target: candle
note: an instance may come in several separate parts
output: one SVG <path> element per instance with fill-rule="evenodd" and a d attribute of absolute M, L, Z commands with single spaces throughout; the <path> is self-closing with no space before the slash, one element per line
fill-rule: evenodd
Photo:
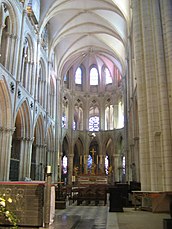
<path fill-rule="evenodd" d="M 72 182 L 75 182 L 75 176 L 72 176 Z"/>
<path fill-rule="evenodd" d="M 82 155 L 80 155 L 80 165 L 82 165 Z"/>
<path fill-rule="evenodd" d="M 47 166 L 47 174 L 50 174 L 51 172 L 51 166 Z"/>

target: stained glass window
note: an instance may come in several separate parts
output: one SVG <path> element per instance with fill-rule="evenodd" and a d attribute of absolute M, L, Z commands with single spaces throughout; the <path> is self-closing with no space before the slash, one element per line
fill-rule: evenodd
<path fill-rule="evenodd" d="M 99 117 L 97 116 L 93 116 L 95 117 L 90 117 L 89 120 L 89 131 L 99 131 Z"/>
<path fill-rule="evenodd" d="M 62 119 L 62 128 L 65 128 L 66 126 L 66 118 L 65 114 L 63 114 Z"/>
<path fill-rule="evenodd" d="M 64 156 L 63 159 L 62 163 L 63 169 L 63 174 L 67 174 L 67 156 Z"/>
<path fill-rule="evenodd" d="M 90 154 L 88 157 L 88 169 L 91 169 L 92 163 L 92 158 Z"/>
<path fill-rule="evenodd" d="M 108 156 L 106 156 L 105 159 L 105 173 L 108 174 L 108 170 L 109 164 Z"/>
<path fill-rule="evenodd" d="M 123 173 L 124 175 L 125 173 L 125 156 L 123 156 L 122 161 Z"/>

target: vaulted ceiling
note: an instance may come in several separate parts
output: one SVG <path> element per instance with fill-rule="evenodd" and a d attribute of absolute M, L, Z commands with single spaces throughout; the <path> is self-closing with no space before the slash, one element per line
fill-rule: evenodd
<path fill-rule="evenodd" d="M 54 51 L 57 59 L 58 72 L 56 73 L 62 75 L 74 64 L 78 64 L 89 58 L 95 58 L 97 62 L 103 62 L 107 64 L 115 64 L 123 75 L 126 70 L 126 61 L 128 40 L 128 27 L 130 22 L 129 7 L 129 0 L 47 0 L 41 0 L 41 9 L 40 22 L 39 26 L 41 31 L 47 24 L 49 31 L 49 42 L 51 53 Z"/>

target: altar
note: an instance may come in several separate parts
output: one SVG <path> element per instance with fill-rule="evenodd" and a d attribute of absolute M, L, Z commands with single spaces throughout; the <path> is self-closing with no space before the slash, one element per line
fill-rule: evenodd
<path fill-rule="evenodd" d="M 108 180 L 106 175 L 97 175 L 88 174 L 84 175 L 79 175 L 78 174 L 77 179 L 76 181 L 78 185 L 82 185 L 86 184 L 84 185 L 97 184 L 108 184 Z"/>

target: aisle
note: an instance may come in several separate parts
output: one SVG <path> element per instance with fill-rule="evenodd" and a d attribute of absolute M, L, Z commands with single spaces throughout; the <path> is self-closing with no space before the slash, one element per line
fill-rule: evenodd
<path fill-rule="evenodd" d="M 70 216 L 75 217 L 73 216 L 81 218 L 80 219 L 77 226 L 74 228 L 78 229 L 82 228 L 83 229 L 106 229 L 107 220 L 108 208 L 107 206 L 94 206 L 88 205 L 90 206 L 81 206 L 69 205 L 71 206 L 67 206 L 67 208 L 63 210 L 56 210 L 56 218 L 57 216 L 66 217 Z"/>

